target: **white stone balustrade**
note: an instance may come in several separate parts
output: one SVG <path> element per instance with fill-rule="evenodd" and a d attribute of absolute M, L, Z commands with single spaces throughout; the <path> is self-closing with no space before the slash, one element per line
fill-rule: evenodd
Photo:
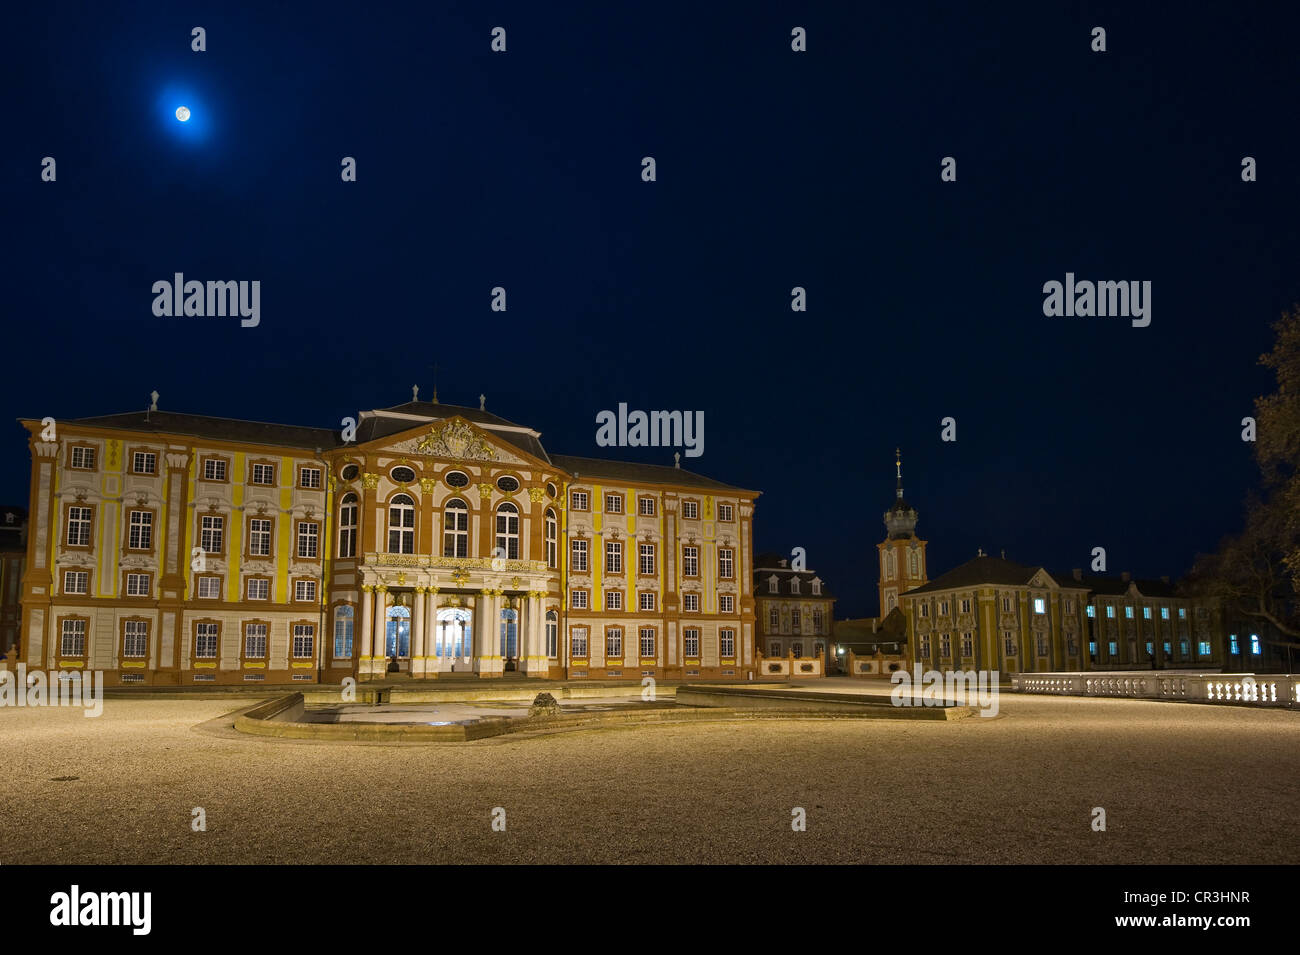
<path fill-rule="evenodd" d="M 1011 675 L 1012 688 L 1015 692 L 1083 696 L 1093 696 L 1300 708 L 1300 676 L 1275 674 L 1239 674 L 1156 671 L 1122 671 L 1066 673 L 1027 673 Z"/>

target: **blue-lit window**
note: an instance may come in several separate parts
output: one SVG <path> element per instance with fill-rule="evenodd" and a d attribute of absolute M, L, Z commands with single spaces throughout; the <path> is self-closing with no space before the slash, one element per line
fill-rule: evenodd
<path fill-rule="evenodd" d="M 1198 645 L 1198 655 L 1203 656 L 1211 656 L 1211 644 L 1207 641 L 1200 641 Z"/>
<path fill-rule="evenodd" d="M 1230 655 L 1238 655 L 1240 651 L 1239 648 L 1238 639 L 1236 634 L 1230 634 Z"/>
<path fill-rule="evenodd" d="M 1152 619 L 1152 614 L 1151 609 L 1148 605 L 1147 607 L 1143 607 L 1143 618 L 1148 620 Z"/>
<path fill-rule="evenodd" d="M 1179 643 L 1179 654 L 1181 659 L 1186 659 L 1188 655 L 1188 642 L 1184 640 Z"/>
<path fill-rule="evenodd" d="M 1112 619 L 1115 617 L 1115 609 L 1113 605 L 1106 605 L 1106 617 Z"/>
<path fill-rule="evenodd" d="M 1088 618 L 1095 618 L 1096 615 L 1095 606 L 1089 604 L 1086 609 L 1086 614 Z"/>
<path fill-rule="evenodd" d="M 386 655 L 391 657 L 407 658 L 410 654 L 410 609 L 403 606 L 394 606 L 389 609 L 386 622 Z"/>
<path fill-rule="evenodd" d="M 352 607 L 344 605 L 337 608 L 335 612 L 334 645 L 334 658 L 339 659 L 351 659 L 353 652 L 353 636 L 354 612 Z"/>
<path fill-rule="evenodd" d="M 1118 656 L 1118 646 L 1117 641 L 1110 641 L 1108 645 L 1108 650 L 1109 656 L 1113 658 Z"/>
<path fill-rule="evenodd" d="M 1037 614 L 1045 614 L 1045 599 L 1040 597 L 1041 598 L 1034 598 L 1034 612 Z"/>
<path fill-rule="evenodd" d="M 1154 643 L 1151 641 L 1147 641 L 1145 645 L 1148 657 L 1154 656 Z"/>
<path fill-rule="evenodd" d="M 1164 653 L 1166 657 L 1171 656 L 1172 654 L 1172 647 L 1170 641 L 1165 641 L 1163 645 Z"/>
<path fill-rule="evenodd" d="M 1127 605 L 1124 609 L 1125 609 L 1125 615 L 1126 619 L 1134 619 L 1134 609 L 1131 605 Z"/>
<path fill-rule="evenodd" d="M 1261 655 L 1261 646 L 1259 638 L 1257 634 L 1250 634 L 1251 648 L 1251 655 Z"/>
<path fill-rule="evenodd" d="M 1089 653 L 1091 657 L 1095 659 L 1097 652 L 1097 644 L 1095 640 L 1089 642 Z"/>
<path fill-rule="evenodd" d="M 504 658 L 515 658 L 517 654 L 517 630 L 518 612 L 512 609 L 503 609 L 501 613 L 500 626 L 500 655 Z"/>
<path fill-rule="evenodd" d="M 1178 615 L 1180 619 L 1186 619 L 1186 608 L 1179 608 Z"/>
<path fill-rule="evenodd" d="M 1165 606 L 1161 608 L 1161 618 L 1164 620 L 1169 620 L 1170 618 L 1169 607 Z"/>

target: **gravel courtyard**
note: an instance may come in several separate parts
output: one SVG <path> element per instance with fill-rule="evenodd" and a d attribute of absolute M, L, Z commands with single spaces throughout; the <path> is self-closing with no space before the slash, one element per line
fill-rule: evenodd
<path fill-rule="evenodd" d="M 1300 712 L 1112 700 L 1004 695 L 998 718 L 940 722 L 789 720 L 656 726 L 436 745 L 337 744 L 245 737 L 211 722 L 251 703 L 251 699 L 108 699 L 102 717 L 87 720 L 79 709 L 0 708 L 0 863 L 621 863 L 1300 863 L 1293 822 L 1300 814 Z M 1107 832 L 1093 832 L 1090 811 L 1099 805 L 1107 812 Z M 807 832 L 791 831 L 792 807 L 807 810 Z M 493 807 L 506 809 L 506 832 L 491 830 Z M 205 809 L 207 832 L 190 829 L 195 806 Z"/>

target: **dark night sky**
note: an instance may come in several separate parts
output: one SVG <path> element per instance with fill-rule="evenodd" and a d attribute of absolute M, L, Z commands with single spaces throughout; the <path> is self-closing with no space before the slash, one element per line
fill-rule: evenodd
<path fill-rule="evenodd" d="M 77 417 L 143 408 L 156 388 L 163 409 L 330 427 L 355 410 L 403 403 L 415 382 L 428 398 L 436 361 L 443 402 L 476 405 L 541 430 L 549 451 L 671 463 L 671 449 L 598 449 L 594 415 L 607 407 L 704 410 L 705 454 L 688 467 L 763 492 L 756 514 L 757 550 L 800 547 L 840 594 L 839 616 L 875 613 L 875 549 L 893 493 L 893 447 L 902 445 L 908 497 L 919 510 L 933 577 L 983 549 L 1052 568 L 1084 567 L 1092 546 L 1106 546 L 1112 571 L 1178 575 L 1235 524 L 1255 471 L 1238 422 L 1271 379 L 1254 361 L 1270 344 L 1269 323 L 1300 296 L 1294 39 L 1300 15 L 1238 3 L 1134 13 L 1130 4 L 971 5 L 590 3 L 322 4 L 43 4 L 7 14 L 4 290 L 7 352 L 0 404 L 12 416 Z M 151 285 L 179 270 L 189 278 L 261 280 L 261 326 L 243 330 L 236 319 L 154 318 Z M 1120 318 L 1044 318 L 1042 284 L 1070 271 L 1082 279 L 1151 280 L 1153 323 L 1143 330 Z M 26 503 L 30 459 L 16 423 L 0 446 L 0 499 Z M 939 182 L 940 157 L 957 157 L 958 182 Z M 340 157 L 357 157 L 358 183 L 340 182 Z M 809 312 L 791 313 L 790 289 L 807 287 Z M 489 290 L 507 287 L 509 311 L 489 311 Z M 190 52 L 190 27 L 206 27 L 208 52 Z M 809 52 L 791 53 L 790 29 L 808 29 Z M 170 118 L 182 98 L 196 111 L 190 128 Z M 508 53 L 489 51 L 491 28 L 508 30 Z M 1244 155 L 1259 160 L 1259 182 L 1240 181 Z M 1090 30 L 1107 28 L 1108 53 L 1090 52 Z M 958 419 L 957 443 L 939 441 L 943 416 Z M 45 155 L 57 158 L 58 182 L 38 180 Z M 658 182 L 640 181 L 644 155 L 658 160 Z"/>

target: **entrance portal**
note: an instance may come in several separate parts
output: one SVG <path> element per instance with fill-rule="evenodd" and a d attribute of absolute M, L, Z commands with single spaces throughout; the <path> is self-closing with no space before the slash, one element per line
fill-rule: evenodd
<path fill-rule="evenodd" d="M 446 607 L 437 612 L 437 625 L 431 654 L 433 659 L 427 662 L 427 669 L 448 672 L 462 672 L 472 669 L 472 613 L 469 609 Z"/>

